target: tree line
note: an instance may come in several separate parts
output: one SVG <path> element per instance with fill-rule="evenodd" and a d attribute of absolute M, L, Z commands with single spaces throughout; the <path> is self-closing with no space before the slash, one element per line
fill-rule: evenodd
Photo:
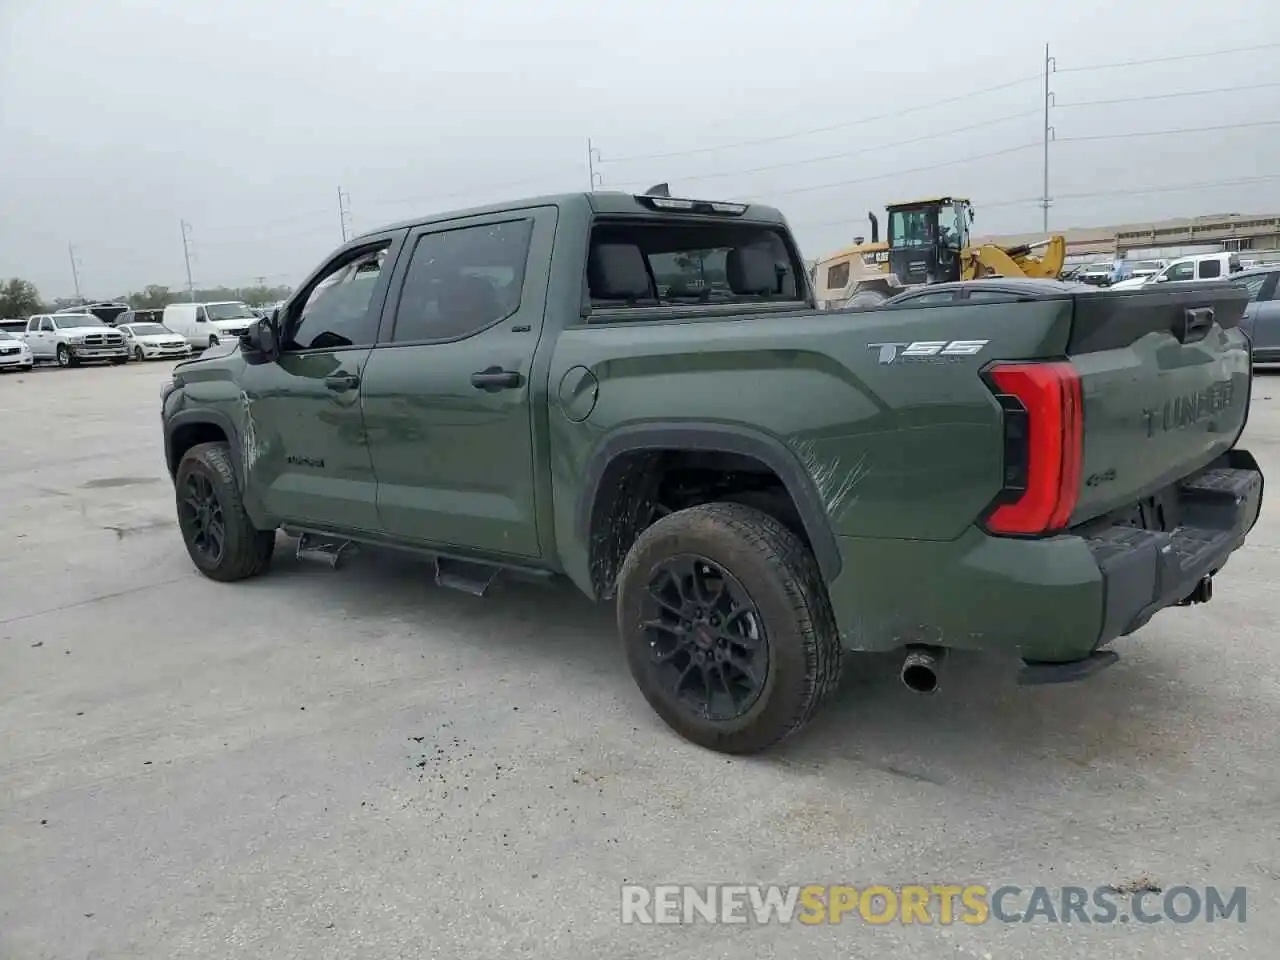
<path fill-rule="evenodd" d="M 62 309 L 91 301 L 60 298 L 48 302 L 44 301 L 35 285 L 18 277 L 0 283 L 0 319 L 19 319 L 38 313 Z M 289 286 L 254 285 L 247 287 L 229 287 L 199 288 L 194 290 L 193 297 L 197 302 L 238 301 L 253 306 L 261 306 L 285 299 L 292 292 Z M 160 285 L 149 284 L 140 290 L 109 299 L 130 304 L 135 309 L 155 309 L 190 299 L 187 292 Z"/>

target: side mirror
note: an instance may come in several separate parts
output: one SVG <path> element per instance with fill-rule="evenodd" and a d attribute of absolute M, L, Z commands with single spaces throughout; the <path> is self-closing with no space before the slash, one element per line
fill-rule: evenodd
<path fill-rule="evenodd" d="M 241 336 L 240 340 L 242 351 L 264 361 L 274 359 L 278 351 L 278 339 L 273 319 L 258 320 Z"/>

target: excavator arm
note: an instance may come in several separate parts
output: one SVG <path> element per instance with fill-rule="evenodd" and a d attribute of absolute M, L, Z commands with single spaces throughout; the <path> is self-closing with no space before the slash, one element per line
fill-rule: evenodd
<path fill-rule="evenodd" d="M 990 276 L 1048 278 L 1058 278 L 1065 262 L 1066 250 L 1065 238 L 1061 235 L 1054 235 L 1042 244 L 1005 248 L 992 244 L 985 244 L 975 248 L 969 248 L 961 252 L 961 278 L 967 280 Z M 1037 256 L 1032 256 L 1032 250 L 1042 248 L 1044 252 Z"/>

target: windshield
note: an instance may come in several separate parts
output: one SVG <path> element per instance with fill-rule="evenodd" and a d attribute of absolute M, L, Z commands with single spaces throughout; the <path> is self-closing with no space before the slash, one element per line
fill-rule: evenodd
<path fill-rule="evenodd" d="M 895 210 L 890 213 L 890 243 L 893 248 L 915 248 L 929 246 L 928 223 L 928 211 L 924 209 L 915 210 Z M 951 216 L 954 222 L 954 211 Z"/>
<path fill-rule="evenodd" d="M 0 330 L 0 340 L 15 340 L 19 338 L 10 333 L 6 331 Z"/>
<path fill-rule="evenodd" d="M 172 332 L 161 324 L 153 323 L 137 323 L 130 325 L 131 332 L 136 336 L 143 335 L 147 336 L 154 335 L 166 335 Z"/>
<path fill-rule="evenodd" d="M 1161 266 L 1159 262 L 1153 261 L 1137 261 L 1132 264 L 1132 270 L 1135 272 L 1154 272 L 1159 270 Z"/>
<path fill-rule="evenodd" d="M 245 305 L 241 303 L 212 303 L 205 305 L 209 319 L 213 321 L 221 321 L 239 319 L 257 319 L 251 310 Z"/>
<path fill-rule="evenodd" d="M 69 329 L 83 327 L 106 327 L 105 323 L 96 317 L 89 315 L 70 314 L 53 317 L 54 327 L 61 329 Z"/>

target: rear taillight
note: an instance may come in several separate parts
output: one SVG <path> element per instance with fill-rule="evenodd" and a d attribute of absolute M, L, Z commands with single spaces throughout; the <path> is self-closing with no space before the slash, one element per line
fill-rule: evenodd
<path fill-rule="evenodd" d="M 1064 529 L 1077 503 L 1081 479 L 1083 431 L 1082 426 L 1083 408 L 1080 376 L 1069 362 L 999 364 L 989 369 L 986 375 L 1002 408 L 1004 428 L 1004 475 L 1002 488 L 983 524 L 990 533 L 1005 535 L 1038 535 Z"/>

